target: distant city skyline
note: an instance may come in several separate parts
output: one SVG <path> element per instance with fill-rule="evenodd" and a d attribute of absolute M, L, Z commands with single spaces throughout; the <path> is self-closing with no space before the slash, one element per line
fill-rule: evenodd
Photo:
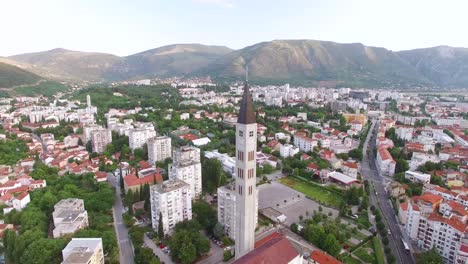
<path fill-rule="evenodd" d="M 104 0 L 98 1 L 84 0 L 80 1 L 50 0 L 36 1 L 28 0 L 0 1 L 2 27 L 2 42 L 0 42 L 0 56 L 4 56 L 62 48 L 81 51 L 109 53 L 124 56 L 165 45 L 183 43 L 198 43 L 210 45 L 221 45 L 236 49 L 242 48 L 259 42 L 277 39 L 311 39 L 350 43 L 359 42 L 365 45 L 383 47 L 393 50 L 403 50 L 444 45 L 459 47 L 468 47 L 468 36 L 464 35 L 464 25 L 468 25 L 468 17 L 464 14 L 468 7 L 468 2 L 456 0 L 437 1 L 433 0 L 389 1 L 356 0 L 352 1 L 338 0 L 321 1 L 315 0 L 272 1 L 262 0 L 182 0 L 166 1 L 158 0 L 118 1 Z"/>

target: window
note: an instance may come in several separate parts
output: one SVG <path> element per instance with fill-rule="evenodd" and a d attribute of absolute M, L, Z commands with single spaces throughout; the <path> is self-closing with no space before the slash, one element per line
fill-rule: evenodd
<path fill-rule="evenodd" d="M 249 137 L 253 137 L 254 135 L 254 131 L 249 131 Z"/>
<path fill-rule="evenodd" d="M 241 130 L 239 130 L 239 136 L 242 137 L 243 137 L 243 131 Z"/>
<path fill-rule="evenodd" d="M 248 161 L 253 161 L 255 156 L 255 155 L 254 151 L 250 151 L 249 153 L 248 151 Z"/>
<path fill-rule="evenodd" d="M 243 169 L 238 168 L 238 177 L 242 179 L 244 178 L 244 174 L 243 171 L 244 173 Z"/>
<path fill-rule="evenodd" d="M 254 177 L 254 170 L 253 169 L 249 169 L 248 172 L 248 179 L 250 179 Z"/>
<path fill-rule="evenodd" d="M 242 186 L 239 185 L 239 189 L 238 190 L 240 195 L 242 195 Z"/>
<path fill-rule="evenodd" d="M 238 160 L 243 161 L 244 159 L 243 152 L 242 151 L 238 151 Z"/>

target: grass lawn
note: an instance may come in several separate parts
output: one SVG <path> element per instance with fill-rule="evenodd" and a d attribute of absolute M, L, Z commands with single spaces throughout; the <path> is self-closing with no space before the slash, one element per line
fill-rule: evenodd
<path fill-rule="evenodd" d="M 361 264 L 361 261 L 360 261 L 356 259 L 351 256 L 348 256 L 343 259 L 344 263 L 349 264 Z"/>
<path fill-rule="evenodd" d="M 375 258 L 372 254 L 371 256 L 364 247 L 362 247 L 358 249 L 352 253 L 363 261 L 371 264 L 375 263 Z"/>
<path fill-rule="evenodd" d="M 373 237 L 372 241 L 373 241 L 375 255 L 376 259 L 376 263 L 379 264 L 384 264 L 385 262 L 384 256 L 384 252 L 380 242 L 378 238 L 377 237 Z"/>
<path fill-rule="evenodd" d="M 363 227 L 365 228 L 363 229 L 368 229 L 371 225 L 368 218 L 368 214 L 366 210 L 359 214 L 357 222 Z"/>
<path fill-rule="evenodd" d="M 338 208 L 343 199 L 340 195 L 337 194 L 313 184 L 303 181 L 290 177 L 280 178 L 279 182 L 304 194 L 310 198 L 319 202 L 327 206 Z"/>

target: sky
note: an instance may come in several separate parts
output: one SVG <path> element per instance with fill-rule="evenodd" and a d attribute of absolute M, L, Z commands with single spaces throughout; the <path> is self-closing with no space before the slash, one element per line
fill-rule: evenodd
<path fill-rule="evenodd" d="M 181 43 L 197 43 L 226 46 L 237 49 L 260 42 L 278 39 L 308 39 L 325 40 L 346 43 L 360 42 L 366 45 L 383 47 L 393 50 L 401 50 L 446 45 L 460 47 L 468 47 L 468 14 L 468 1 L 464 0 L 276 0 L 0 0 L 0 56 L 8 56 L 16 54 L 62 48 L 74 50 L 110 53 L 123 56 L 170 44 Z"/>

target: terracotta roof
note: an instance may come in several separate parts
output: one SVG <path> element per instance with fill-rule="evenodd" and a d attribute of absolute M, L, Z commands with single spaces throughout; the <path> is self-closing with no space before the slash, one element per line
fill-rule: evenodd
<path fill-rule="evenodd" d="M 256 118 L 255 113 L 253 107 L 253 101 L 249 90 L 249 86 L 247 80 L 244 85 L 244 92 L 241 104 L 238 118 L 237 123 L 242 124 L 251 124 L 256 123 Z"/>
<path fill-rule="evenodd" d="M 342 263 L 326 253 L 319 250 L 315 250 L 311 253 L 310 258 L 312 260 L 319 264 L 340 264 Z"/>
<path fill-rule="evenodd" d="M 271 263 L 280 264 L 287 264 L 292 260 L 299 255 L 299 254 L 286 237 L 274 237 L 254 250 L 233 262 L 233 263 L 238 264 L 273 264 Z"/>
<path fill-rule="evenodd" d="M 402 203 L 401 202 L 400 207 L 403 211 L 407 211 L 408 209 L 408 202 L 404 202 L 406 203 Z"/>
<path fill-rule="evenodd" d="M 358 168 L 358 164 L 350 162 L 346 162 L 342 165 L 344 166 L 357 169 Z"/>
<path fill-rule="evenodd" d="M 395 162 L 392 157 L 390 153 L 389 153 L 387 149 L 381 148 L 378 149 L 379 156 L 380 156 L 382 160 L 389 160 Z"/>
<path fill-rule="evenodd" d="M 255 242 L 254 248 L 257 248 L 263 245 L 267 242 L 271 240 L 272 239 L 278 238 L 282 238 L 283 236 L 282 234 L 278 232 L 275 232 Z"/>
<path fill-rule="evenodd" d="M 448 201 L 447 204 L 453 209 L 451 210 L 461 216 L 465 216 L 468 215 L 468 212 L 463 205 L 455 201 Z"/>
<path fill-rule="evenodd" d="M 467 232 L 467 225 L 462 223 L 461 221 L 455 218 L 445 218 L 436 213 L 432 213 L 428 218 L 428 220 L 433 221 L 444 223 L 459 231 L 460 232 Z"/>
<path fill-rule="evenodd" d="M 443 197 L 439 195 L 434 194 L 429 192 L 427 192 L 418 197 L 420 198 L 419 199 L 432 204 L 435 204 L 443 200 Z"/>
<path fill-rule="evenodd" d="M 125 184 L 130 187 L 133 186 L 135 186 L 147 184 L 153 184 L 156 179 L 156 183 L 159 183 L 163 181 L 163 179 L 160 173 L 155 173 L 146 176 L 142 178 L 138 178 L 136 175 L 132 174 L 125 176 L 124 179 Z"/>
<path fill-rule="evenodd" d="M 138 163 L 138 164 L 141 169 L 144 169 L 151 168 L 151 164 L 146 161 L 142 160 Z"/>
<path fill-rule="evenodd" d="M 462 244 L 461 244 L 459 252 L 460 251 L 466 253 L 468 253 L 468 245 Z"/>
<path fill-rule="evenodd" d="M 316 164 L 312 163 L 309 163 L 307 166 L 307 168 L 309 168 L 313 169 L 318 170 L 319 168 Z"/>
<path fill-rule="evenodd" d="M 99 171 L 95 173 L 96 178 L 105 178 L 107 177 L 107 173 L 105 172 Z"/>
<path fill-rule="evenodd" d="M 15 198 L 18 200 L 22 200 L 30 194 L 28 192 L 24 192 L 22 193 L 18 196 Z"/>

